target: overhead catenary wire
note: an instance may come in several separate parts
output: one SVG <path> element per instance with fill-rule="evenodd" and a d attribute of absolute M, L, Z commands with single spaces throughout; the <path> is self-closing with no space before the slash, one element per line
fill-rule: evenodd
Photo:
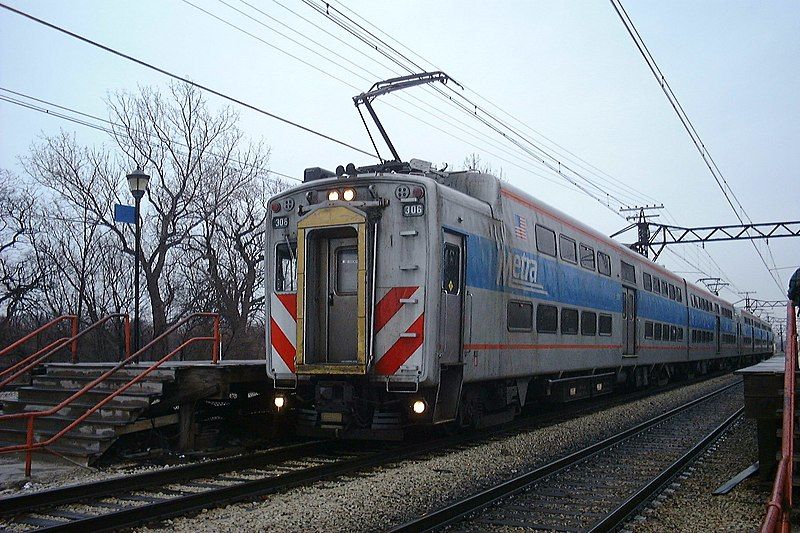
<path fill-rule="evenodd" d="M 427 107 L 433 115 L 437 116 L 445 123 L 480 142 L 489 143 L 493 148 L 501 151 L 523 164 L 529 164 L 530 161 L 520 158 L 528 156 L 524 152 L 520 154 L 512 151 L 500 144 L 493 141 L 488 135 L 484 134 L 472 126 L 452 115 L 409 93 L 408 98 L 400 96 L 400 100 L 419 109 L 417 105 L 408 100 L 414 100 Z M 483 151 L 492 155 L 500 160 L 513 165 L 520 169 L 533 174 L 552 183 L 559 183 L 538 173 L 532 172 L 526 167 L 521 166 L 480 146 L 466 140 L 423 119 L 401 108 L 390 103 L 386 103 L 387 106 L 472 147 Z M 288 39 L 292 42 L 328 61 L 338 66 L 341 65 L 322 54 L 276 30 L 263 22 L 248 14 L 232 6 L 223 0 L 217 0 L 240 14 Z M 289 53 L 273 44 L 268 43 L 237 25 L 193 4 L 187 0 L 181 0 L 233 28 L 297 60 L 295 55 Z M 242 3 L 268 18 L 279 23 L 318 46 L 327 52 L 343 57 L 324 45 L 281 22 L 246 1 L 242 0 Z M 341 82 L 357 91 L 360 90 L 352 84 L 344 81 L 315 66 L 304 60 L 299 61 Z M 362 67 L 358 67 L 371 75 L 373 79 L 368 79 L 348 69 L 350 73 L 368 83 L 383 77 Z M 389 68 L 396 76 L 398 72 Z M 465 127 L 473 130 L 468 132 Z M 288 10 L 298 16 L 294 11 Z M 377 64 L 384 66 L 381 62 Z M 355 63 L 345 60 L 355 65 Z M 279 2 L 275 2 L 282 6 Z M 332 36 L 329 32 L 325 32 Z"/>
<path fill-rule="evenodd" d="M 0 2 L 0 7 L 21 16 L 88 44 L 171 78 L 182 82 L 246 108 L 269 117 L 306 132 L 371 157 L 377 158 L 377 155 L 341 140 L 268 111 L 264 109 L 199 83 L 192 81 L 185 77 L 173 73 L 143 60 L 139 59 L 59 26 L 7 5 Z"/>
<path fill-rule="evenodd" d="M 113 129 L 85 120 L 72 117 L 54 110 L 0 94 L 0 100 L 25 108 L 103 132 L 113 136 L 118 135 Z M 0 90 L 38 103 L 46 105 L 115 127 L 122 128 L 121 124 L 81 111 L 32 96 L 0 86 Z M 291 180 L 301 182 L 302 180 L 288 174 L 265 168 L 261 168 L 255 165 L 224 155 L 208 152 L 213 157 L 226 158 L 239 165 L 248 167 Z M 186 144 L 172 139 L 172 143 L 185 148 L 189 148 Z M 155 134 L 149 133 L 149 137 L 156 137 Z M 149 143 L 154 147 L 157 143 Z M 175 152 L 184 155 L 188 155 L 177 151 Z"/>
<path fill-rule="evenodd" d="M 584 169 L 588 167 L 604 175 L 612 181 L 625 185 L 622 181 L 600 170 L 583 159 L 549 139 L 539 132 L 531 128 L 515 116 L 507 112 L 492 102 L 466 87 L 466 89 L 488 103 L 492 107 L 513 120 L 527 130 L 532 132 L 537 135 L 543 137 L 549 144 L 554 144 L 560 149 L 568 153 L 579 161 L 577 165 Z M 419 55 L 396 39 L 365 19 L 354 11 L 344 6 L 348 11 L 391 39 L 423 61 L 433 65 L 433 70 L 442 70 L 441 68 Z M 725 275 L 721 268 L 705 248 L 702 248 L 703 252 L 707 255 L 709 260 L 713 263 L 718 272 L 722 273 L 729 280 L 729 276 Z M 425 70 L 420 65 L 411 60 L 403 54 L 394 49 L 394 52 L 411 63 L 416 68 L 420 70 Z M 334 18 L 330 16 L 329 10 L 333 10 L 338 11 L 335 6 L 326 3 L 325 15 L 330 19 L 336 22 Z M 673 255 L 697 268 L 703 269 L 691 263 L 679 253 L 672 251 Z M 313 7 L 319 12 L 322 12 L 319 8 L 309 0 L 304 0 L 305 3 Z M 360 29 L 365 30 L 362 34 L 365 33 L 372 34 L 361 26 Z M 378 39 L 380 43 L 388 46 L 385 41 Z M 362 37 L 359 38 L 367 44 L 370 44 Z M 656 200 L 650 196 L 647 196 L 654 201 Z M 341 1 L 337 2 L 342 5 L 344 4 Z M 378 45 L 372 45 L 377 49 Z M 474 110 L 477 112 L 477 105 Z M 608 180 L 602 180 L 608 183 Z M 630 190 L 636 190 L 631 187 Z M 348 16 L 348 20 L 352 20 Z M 696 259 L 699 261 L 699 257 Z"/>
<path fill-rule="evenodd" d="M 366 35 L 372 36 L 380 45 L 388 47 L 393 52 L 402 60 L 406 61 L 410 65 L 405 65 L 405 69 L 410 73 L 415 69 L 419 71 L 426 70 L 423 66 L 412 60 L 372 32 L 343 13 L 330 3 L 326 2 L 325 15 L 339 25 L 342 21 L 338 21 L 329 13 L 330 9 L 338 13 L 348 21 L 357 25 L 358 31 L 350 32 L 364 42 Z M 626 202 L 621 202 L 622 206 L 628 203 L 647 203 L 647 199 L 656 203 L 656 200 L 600 170 L 600 174 L 604 174 L 608 179 L 595 174 L 595 177 L 602 181 L 612 188 L 628 191 L 645 200 L 637 199 L 631 201 L 630 197 Z M 368 25 L 397 43 L 421 60 L 432 66 L 434 70 L 444 70 L 438 66 L 422 57 L 390 35 L 351 9 L 344 7 Z M 584 170 L 594 173 L 590 168 L 597 169 L 553 141 L 528 127 L 529 130 L 533 131 L 548 142 L 556 146 L 579 161 L 576 165 Z M 580 178 L 585 180 L 594 188 L 603 193 L 607 192 L 598 187 L 580 173 L 575 171 L 558 158 L 552 157 L 553 161 L 557 164 L 559 171 L 562 167 L 574 173 Z M 484 109 L 467 99 L 468 104 L 474 108 L 474 113 L 467 111 L 470 115 L 477 115 L 478 111 L 489 115 Z M 525 136 L 508 125 L 497 121 L 516 135 L 526 141 L 530 142 Z M 432 89 L 439 92 L 440 96 L 453 105 L 457 104 L 439 88 L 436 87 Z M 308 5 L 314 8 L 317 12 L 322 13 L 322 9 L 312 0 L 302 0 Z M 454 88 L 446 87 L 458 96 L 462 96 Z M 514 116 L 504 112 L 517 122 L 525 125 Z M 476 92 L 465 86 L 466 90 L 478 96 Z M 395 63 L 402 64 L 400 60 L 394 58 Z M 379 45 L 372 45 L 377 49 Z M 537 150 L 542 148 L 536 145 Z M 497 120 L 495 116 L 490 118 Z M 342 2 L 337 2 L 342 5 Z M 388 54 L 383 54 L 388 57 Z"/>
<path fill-rule="evenodd" d="M 609 205 L 607 201 L 609 197 L 613 198 L 620 206 L 626 203 L 609 193 L 544 150 L 528 139 L 520 136 L 501 122 L 496 120 L 488 120 L 484 117 L 475 113 L 471 113 L 471 109 L 478 107 L 463 95 L 459 95 L 469 105 L 450 99 L 454 103 L 462 110 L 470 114 L 496 133 L 528 154 L 537 162 L 561 178 L 567 181 L 593 199 L 616 214 L 617 208 Z M 303 2 L 331 20 L 360 40 L 371 46 L 379 47 L 368 42 L 364 34 L 371 36 L 384 46 L 389 46 L 377 36 L 345 15 L 342 15 L 346 20 L 356 25 L 360 32 L 348 27 L 340 20 L 331 16 L 329 10 L 334 8 L 327 4 L 325 10 L 312 0 L 303 0 Z M 413 72 L 412 68 L 385 52 L 381 52 L 389 59 L 408 71 Z M 414 68 L 422 70 L 420 66 L 403 55 L 398 53 L 401 57 L 410 62 Z M 438 92 L 447 100 L 448 98 L 438 86 L 432 89 Z M 601 196 L 591 192 L 590 188 L 598 191 Z M 504 127 L 512 133 L 512 136 L 503 131 Z M 606 200 L 601 197 L 604 193 Z"/>
<path fill-rule="evenodd" d="M 501 160 L 538 177 L 559 186 L 564 187 L 565 185 L 542 174 L 533 171 L 527 166 L 523 166 L 512 161 L 487 150 L 483 147 L 459 137 L 452 132 L 442 128 L 388 102 L 386 105 L 407 116 L 429 127 L 437 130 L 445 134 L 476 149 L 481 150 L 494 156 Z M 181 0 L 185 3 L 236 30 L 255 39 L 260 42 L 267 45 L 276 50 L 283 53 L 292 58 L 297 60 L 306 65 L 357 91 L 360 90 L 352 84 L 294 55 L 271 43 L 267 42 L 261 38 L 233 23 L 209 11 L 198 6 L 187 0 Z M 529 164 L 530 161 L 521 160 L 518 155 L 510 151 L 501 145 L 492 144 L 498 149 L 508 154 L 524 164 Z M 451 123 L 448 124 L 478 140 L 484 142 L 488 140 L 478 138 L 477 136 Z M 353 75 L 360 77 L 366 81 L 372 81 L 366 79 L 351 71 Z M 445 115 L 458 121 L 459 120 L 445 113 Z M 311 49 L 301 44 L 299 44 L 309 51 Z M 425 105 L 431 105 L 424 102 L 421 102 Z M 447 120 L 441 119 L 447 124 Z M 435 112 L 438 110 L 431 108 Z M 567 185 L 567 189 L 571 189 Z"/>
<path fill-rule="evenodd" d="M 721 191 L 726 201 L 733 211 L 740 223 L 745 224 L 744 217 L 752 222 L 714 160 L 668 82 L 665 76 L 647 47 L 620 0 L 610 0 L 611 4 L 646 63 L 651 72 L 655 77 L 671 106 L 675 112 Z M 755 241 L 750 241 L 773 281 L 782 293 L 783 287 L 771 269 Z M 741 214 L 737 209 L 731 197 L 735 199 L 741 210 Z"/>

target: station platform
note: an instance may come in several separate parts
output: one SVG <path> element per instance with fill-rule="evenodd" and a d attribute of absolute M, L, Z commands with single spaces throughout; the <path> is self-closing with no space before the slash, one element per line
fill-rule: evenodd
<path fill-rule="evenodd" d="M 266 361 L 259 360 L 223 360 L 215 364 L 209 361 L 167 361 L 98 409 L 76 427 L 48 447 L 51 451 L 71 457 L 85 464 L 93 462 L 109 449 L 116 440 L 123 436 L 170 426 L 177 427 L 177 447 L 183 451 L 206 447 L 209 437 L 203 423 L 204 418 L 219 418 L 249 410 L 247 405 L 265 401 L 273 385 L 266 373 Z M 87 362 L 83 363 L 48 363 L 30 377 L 30 382 L 0 395 L 0 414 L 6 414 L 47 411 L 57 407 L 115 366 L 115 362 Z M 41 442 L 56 434 L 149 368 L 153 362 L 143 361 L 127 365 L 48 416 L 36 417 L 34 440 Z M 25 418 L 6 421 L 0 431 L 0 447 L 24 443 L 26 437 Z"/>
<path fill-rule="evenodd" d="M 759 476 L 764 481 L 771 480 L 780 459 L 784 382 L 785 357 L 782 352 L 755 365 L 741 369 L 735 372 L 743 376 L 745 416 L 756 421 L 758 442 Z"/>

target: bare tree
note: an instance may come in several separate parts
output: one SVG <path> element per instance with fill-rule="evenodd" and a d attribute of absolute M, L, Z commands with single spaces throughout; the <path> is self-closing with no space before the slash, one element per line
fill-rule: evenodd
<path fill-rule="evenodd" d="M 198 310 L 218 310 L 222 315 L 233 339 L 243 334 L 254 313 L 264 304 L 259 290 L 261 278 L 260 232 L 266 216 L 265 197 L 273 182 L 266 179 L 269 150 L 262 144 L 249 143 L 237 126 L 238 116 L 226 108 L 216 113 L 210 112 L 200 92 L 190 86 L 176 83 L 163 93 L 146 87 L 135 93 L 116 93 L 108 102 L 114 127 L 112 139 L 121 152 L 120 158 L 105 149 L 80 148 L 69 134 L 43 138 L 23 161 L 27 173 L 51 192 L 54 202 L 44 211 L 51 221 L 71 220 L 77 225 L 69 232 L 50 230 L 39 246 L 40 262 L 51 263 L 58 254 L 68 258 L 52 267 L 70 279 L 52 291 L 58 301 L 77 296 L 79 313 L 90 314 L 126 307 L 130 301 L 129 281 L 120 282 L 119 269 L 129 271 L 125 258 L 132 264 L 135 243 L 131 226 L 113 222 L 113 204 L 131 202 L 123 176 L 138 166 L 152 176 L 142 207 L 142 243 L 140 260 L 155 336 L 181 317 Z"/>
<path fill-rule="evenodd" d="M 500 180 L 506 180 L 503 168 L 501 166 L 496 172 L 489 163 L 483 162 L 480 155 L 474 152 L 465 157 L 463 164 L 464 168 L 484 173 L 496 175 Z"/>
<path fill-rule="evenodd" d="M 42 281 L 42 274 L 37 262 L 32 260 L 33 250 L 30 244 L 35 231 L 33 217 L 35 206 L 35 198 L 28 190 L 20 185 L 18 179 L 7 170 L 0 170 L 0 314 L 0 328 L 4 329 L 5 325 L 14 318 L 19 309 L 25 302 L 30 300 L 34 292 L 39 289 Z"/>

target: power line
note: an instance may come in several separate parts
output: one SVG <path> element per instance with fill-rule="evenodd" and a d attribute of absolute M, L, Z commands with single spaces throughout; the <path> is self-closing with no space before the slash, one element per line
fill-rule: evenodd
<path fill-rule="evenodd" d="M 472 116 L 499 135 L 525 152 L 533 159 L 601 204 L 616 213 L 615 209 L 562 170 L 562 168 L 587 184 L 589 188 L 597 190 L 601 195 L 605 193 L 606 198 L 612 198 L 620 205 L 626 205 L 623 201 L 609 193 L 589 179 L 562 162 L 551 154 L 520 134 L 502 121 L 485 112 L 484 113 L 491 121 L 477 113 L 478 106 L 464 96 L 457 93 L 467 104 L 461 103 L 446 95 L 437 87 L 432 88 L 458 106 L 461 110 Z M 413 69 L 381 50 L 380 46 L 369 42 L 365 35 L 369 35 L 381 45 L 386 47 L 416 68 L 422 70 L 422 67 L 389 45 L 369 30 L 327 3 L 324 9 L 311 0 L 302 0 L 305 4 L 332 21 L 366 44 L 373 47 L 389 59 L 408 71 L 413 73 Z M 359 31 L 354 30 L 341 20 L 331 15 L 329 10 L 334 10 L 342 17 L 355 26 Z M 503 129 L 510 131 L 512 135 L 507 134 Z M 522 144 L 529 144 L 533 149 L 527 147 Z"/>
<path fill-rule="evenodd" d="M 115 136 L 116 132 L 112 129 L 108 128 L 80 119 L 75 118 L 41 106 L 37 106 L 21 100 L 0 95 L 0 100 L 51 116 L 81 125 Z M 124 128 L 121 124 L 65 106 L 34 97 L 23 93 L 0 87 L 0 91 L 6 92 L 46 105 L 108 124 L 113 127 Z M 226 157 L 232 162 L 258 170 L 296 181 L 302 182 L 302 180 L 284 173 L 268 169 L 262 169 L 255 165 L 230 157 L 210 152 L 210 155 L 217 157 Z M 190 148 L 185 144 L 173 139 L 172 143 L 185 148 Z M 155 134 L 147 134 L 151 137 L 155 137 Z M 157 146 L 154 142 L 150 146 Z M 143 132 L 133 130 L 137 133 Z"/>
<path fill-rule="evenodd" d="M 368 156 L 377 158 L 377 155 L 354 146 L 346 142 L 333 137 L 275 114 L 231 96 L 180 76 L 142 60 L 136 58 L 56 25 L 0 2 L 0 7 L 88 44 L 149 69 L 217 96 L 306 132 L 351 149 Z"/>
<path fill-rule="evenodd" d="M 187 0 L 181 0 L 187 4 L 210 16 L 216 20 L 304 64 L 355 90 L 360 89 L 323 69 L 304 60 L 261 38 L 233 23 L 209 11 L 199 7 Z M 559 182 L 533 171 L 528 167 L 524 167 L 460 137 L 413 114 L 389 103 L 389 107 L 449 136 L 472 147 L 490 154 L 503 161 L 544 180 L 571 190 L 571 188 Z M 464 125 L 477 132 L 484 137 L 483 142 L 488 142 L 493 146 L 526 164 L 530 163 L 519 158 L 519 154 L 509 151 L 506 147 L 496 144 L 484 134 L 449 114 L 441 111 L 414 96 L 414 99 L 431 108 L 435 114 L 442 114 Z M 481 140 L 477 136 L 445 119 L 438 118 L 442 121 L 472 137 Z M 292 42 L 321 57 L 327 59 L 324 55 L 290 38 Z M 220 0 L 225 5 L 256 22 L 264 26 L 263 23 Z M 365 81 L 370 81 L 351 70 L 347 71 Z M 419 110 L 418 106 L 401 97 L 400 99 Z M 338 62 L 332 62 L 337 66 L 342 67 Z M 324 50 L 331 50 L 321 45 Z M 277 32 L 282 36 L 286 37 L 283 33 Z M 316 41 L 309 39 L 314 43 L 319 45 Z M 373 72 L 369 74 L 378 77 Z"/>
<path fill-rule="evenodd" d="M 417 69 L 424 70 L 421 66 L 413 61 L 361 26 L 357 25 L 361 31 L 358 32 L 345 27 L 343 22 L 333 17 L 328 10 L 332 9 L 337 12 L 338 10 L 326 3 L 326 8 L 324 11 L 309 0 L 303 0 L 306 4 L 315 9 L 318 13 L 322 14 L 363 42 L 372 50 L 378 50 L 383 56 L 404 68 L 407 72 L 413 71 L 401 62 L 382 50 L 378 44 L 370 43 L 364 36 L 365 33 L 371 35 L 376 38 L 378 42 L 387 46 L 399 56 L 407 61 Z M 603 182 L 611 184 L 613 181 L 617 183 L 639 195 L 654 200 L 651 196 L 645 195 L 616 178 L 592 165 L 572 152 L 551 140 L 490 101 L 474 91 L 467 88 L 473 94 L 516 122 L 529 131 L 536 135 L 545 139 L 545 141 L 557 147 L 581 162 L 576 165 L 585 170 L 589 167 L 602 174 L 608 177 L 609 179 L 600 178 Z M 354 11 L 345 6 L 345 8 L 356 16 L 400 45 L 422 60 L 427 62 L 433 65 L 433 63 L 422 57 L 396 39 L 365 19 Z M 710 261 L 714 263 L 718 272 L 729 278 L 715 260 L 704 250 Z M 696 268 L 700 268 L 677 252 L 671 251 L 669 252 Z M 447 100 L 451 100 L 451 98 L 443 95 L 440 95 Z M 435 65 L 434 70 L 444 70 Z M 522 136 L 519 132 L 512 129 L 517 135 Z M 479 107 L 475 106 L 475 112 L 477 113 Z M 345 17 L 352 22 L 351 18 Z M 583 162 L 586 166 L 579 164 Z M 277 0 L 273 0 L 280 4 Z"/>
<path fill-rule="evenodd" d="M 628 203 L 659 203 L 656 199 L 636 189 L 593 165 L 526 124 L 513 115 L 498 106 L 475 91 L 465 86 L 466 90 L 485 102 L 543 140 L 543 142 L 548 143 L 577 160 L 576 166 L 593 174 L 601 181 L 612 187 L 628 191 L 637 197 L 628 199 Z M 394 37 L 339 1 L 338 3 L 346 10 L 421 60 L 433 66 L 433 70 L 441 71 L 445 70 L 420 55 Z M 422 70 L 426 70 L 396 50 L 390 47 L 396 53 L 407 60 L 416 68 Z M 331 8 L 340 13 L 336 8 Z M 384 40 L 379 41 L 386 44 Z"/>
<path fill-rule="evenodd" d="M 740 223 L 744 224 L 745 222 L 731 199 L 732 195 L 745 217 L 752 222 L 711 155 L 679 101 L 664 75 L 623 6 L 620 0 L 610 0 L 613 7 L 649 68 L 656 79 L 669 102 L 705 163 L 711 174 Z M 783 288 L 773 273 L 755 242 L 752 242 L 753 246 L 772 279 L 782 293 Z M 730 196 L 726 190 L 725 185 L 730 192 Z"/>

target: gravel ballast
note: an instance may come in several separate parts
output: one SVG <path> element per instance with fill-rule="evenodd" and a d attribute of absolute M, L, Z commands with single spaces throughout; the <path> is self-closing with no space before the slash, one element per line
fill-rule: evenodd
<path fill-rule="evenodd" d="M 719 387 L 740 380 L 729 375 L 660 394 L 641 400 L 524 433 L 431 457 L 407 461 L 371 471 L 367 474 L 323 482 L 264 497 L 264 501 L 238 504 L 206 511 L 194 517 L 169 520 L 157 528 L 182 531 L 257 530 L 286 531 L 351 531 L 382 530 L 486 488 L 497 482 L 552 460 L 619 431 L 633 426 Z"/>
<path fill-rule="evenodd" d="M 634 520 L 627 524 L 625 529 L 637 533 L 653 533 L 667 531 L 689 532 L 700 531 L 757 531 L 766 511 L 765 505 L 770 496 L 770 487 L 761 483 L 756 475 L 746 479 L 725 495 L 713 495 L 713 491 L 740 472 L 757 461 L 756 421 L 741 419 L 726 433 L 685 474 L 685 479 L 678 478 L 668 491 L 664 492 Z"/>

